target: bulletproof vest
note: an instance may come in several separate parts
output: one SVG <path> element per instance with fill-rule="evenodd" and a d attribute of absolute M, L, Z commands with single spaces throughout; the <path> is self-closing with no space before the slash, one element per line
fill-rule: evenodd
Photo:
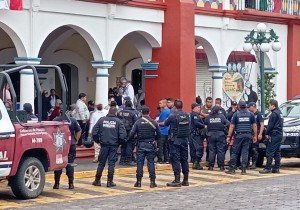
<path fill-rule="evenodd" d="M 133 123 L 132 115 L 133 113 L 129 110 L 122 110 L 121 112 L 120 110 L 119 116 L 123 123 L 125 127 L 126 131 L 130 131 L 132 129 Z"/>
<path fill-rule="evenodd" d="M 176 134 L 175 134 L 177 138 L 187 138 L 189 136 L 190 130 L 190 119 L 188 114 L 186 113 L 182 112 L 175 115 L 177 120 L 177 129 Z"/>
<path fill-rule="evenodd" d="M 208 131 L 224 131 L 225 128 L 223 122 L 222 123 L 222 118 L 219 116 L 222 114 L 216 114 L 218 115 L 213 115 L 209 116 L 208 120 L 209 122 L 209 124 L 207 126 Z"/>
<path fill-rule="evenodd" d="M 138 127 L 138 139 L 142 141 L 143 140 L 155 138 L 155 129 L 149 124 L 150 123 L 142 119 L 139 124 Z"/>
<path fill-rule="evenodd" d="M 251 114 L 251 113 L 247 111 L 239 111 L 237 114 L 237 116 L 238 120 L 237 118 L 236 130 L 235 128 L 236 132 L 244 133 L 249 133 L 252 131 L 251 120 L 250 122 Z"/>

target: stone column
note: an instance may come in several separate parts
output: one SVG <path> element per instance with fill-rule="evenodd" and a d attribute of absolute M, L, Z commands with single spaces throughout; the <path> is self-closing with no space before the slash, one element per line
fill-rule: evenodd
<path fill-rule="evenodd" d="M 108 102 L 108 76 L 109 78 L 108 69 L 110 68 L 114 65 L 114 61 L 92 61 L 91 63 L 94 69 L 95 68 L 97 70 L 96 77 L 96 87 L 95 100 L 95 104 L 103 103 L 103 106 L 106 106 Z"/>
<path fill-rule="evenodd" d="M 34 109 L 35 88 L 34 86 L 34 78 L 33 71 L 30 69 L 25 69 L 20 71 L 20 109 L 22 109 L 24 104 L 26 103 L 30 103 L 32 105 L 33 111 Z M 37 65 L 41 63 L 41 58 L 18 57 L 17 56 L 14 60 L 17 65 Z"/>
<path fill-rule="evenodd" d="M 223 100 L 223 86 L 222 81 L 223 77 L 223 73 L 227 71 L 227 66 L 209 66 L 208 69 L 213 75 L 212 74 L 213 84 L 212 93 L 213 99 L 220 98 Z"/>

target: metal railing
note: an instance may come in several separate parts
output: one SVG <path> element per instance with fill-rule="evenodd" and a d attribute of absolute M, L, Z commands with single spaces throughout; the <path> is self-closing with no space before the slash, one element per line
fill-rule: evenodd
<path fill-rule="evenodd" d="M 235 10 L 255 9 L 257 10 L 271 12 L 284 14 L 295 15 L 299 16 L 300 14 L 300 0 L 236 0 L 234 6 Z"/>

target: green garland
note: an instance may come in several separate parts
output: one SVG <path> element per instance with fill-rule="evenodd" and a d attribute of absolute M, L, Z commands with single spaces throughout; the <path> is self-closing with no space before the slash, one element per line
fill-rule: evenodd
<path fill-rule="evenodd" d="M 277 73 L 265 73 L 265 105 L 266 106 L 265 108 L 267 111 L 269 102 L 271 99 L 275 99 L 277 95 L 276 96 L 275 89 L 275 84 L 272 82 L 270 81 L 275 77 Z M 261 93 L 260 86 L 260 77 L 258 77 L 258 92 Z"/>

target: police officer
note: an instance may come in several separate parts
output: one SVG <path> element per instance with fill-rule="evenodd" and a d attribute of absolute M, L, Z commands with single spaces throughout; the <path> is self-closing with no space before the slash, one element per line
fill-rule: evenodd
<path fill-rule="evenodd" d="M 264 120 L 262 115 L 258 110 L 255 102 L 250 102 L 248 105 L 248 110 L 254 114 L 255 119 L 257 126 L 258 137 L 256 138 L 259 140 L 256 142 L 257 143 L 251 142 L 249 150 L 250 153 L 250 157 L 252 157 L 252 165 L 248 168 L 252 169 L 256 169 L 256 165 L 258 158 L 258 141 L 259 141 L 262 140 L 262 137 L 264 129 Z"/>
<path fill-rule="evenodd" d="M 192 111 L 190 115 L 191 123 L 190 130 L 191 128 L 191 131 L 189 141 L 190 141 L 190 145 L 192 144 L 194 149 L 195 149 L 195 155 L 193 164 L 192 168 L 198 170 L 203 170 L 203 168 L 200 164 L 203 154 L 203 139 L 201 136 L 200 128 L 201 129 L 203 129 L 205 126 L 200 116 L 201 106 L 200 104 L 194 103 L 191 105 Z M 191 151 L 191 147 L 190 146 L 190 151 Z"/>
<path fill-rule="evenodd" d="M 81 136 L 81 128 L 76 119 L 72 117 L 69 117 L 69 123 L 70 121 L 69 127 L 71 134 L 71 142 L 69 151 L 68 156 L 68 164 L 66 167 L 66 174 L 68 178 L 69 185 L 69 189 L 74 189 L 74 166 L 73 166 L 75 158 L 76 158 L 76 145 Z M 55 183 L 53 187 L 53 189 L 59 189 L 60 179 L 62 172 L 62 170 L 58 170 L 54 171 L 54 177 Z M 64 120 L 63 116 L 59 116 L 54 119 L 54 121 L 62 121 Z"/>
<path fill-rule="evenodd" d="M 270 173 L 280 173 L 279 168 L 280 170 L 280 161 L 281 157 L 280 152 L 280 147 L 283 136 L 283 119 L 282 114 L 278 107 L 278 103 L 276 100 L 272 99 L 269 103 L 269 110 L 273 113 L 271 113 L 266 131 L 266 137 L 268 140 L 266 151 L 267 162 L 265 168 L 259 172 L 263 174 Z M 271 171 L 273 157 L 275 161 L 276 162 L 274 166 Z"/>
<path fill-rule="evenodd" d="M 135 109 L 131 107 L 133 106 L 132 101 L 128 100 L 126 101 L 125 102 L 125 108 L 118 113 L 118 117 L 120 118 L 123 123 L 125 127 L 127 135 L 128 135 L 137 119 L 137 113 Z M 121 154 L 120 165 L 135 165 L 133 161 L 132 163 L 132 153 L 134 148 L 134 144 L 133 140 L 129 140 L 131 141 L 126 141 L 122 143 L 121 148 Z"/>
<path fill-rule="evenodd" d="M 249 147 L 252 137 L 252 128 L 254 134 L 253 138 L 253 142 L 257 142 L 257 128 L 254 115 L 246 109 L 246 104 L 244 101 L 240 101 L 239 106 L 240 110 L 233 115 L 229 130 L 229 132 L 227 138 L 227 142 L 229 143 L 231 139 L 234 130 L 235 132 L 235 139 L 233 145 L 233 151 L 230 162 L 230 167 L 228 171 L 226 171 L 226 173 L 233 174 L 235 173 L 235 169 L 236 167 L 238 154 L 241 149 L 242 163 L 242 170 L 241 174 L 244 175 L 246 174 L 246 168 L 248 163 Z"/>
<path fill-rule="evenodd" d="M 205 125 L 207 125 L 207 133 L 209 145 L 209 166 L 208 170 L 213 170 L 213 169 L 215 162 L 216 154 L 217 156 L 217 160 L 218 166 L 222 172 L 223 171 L 225 170 L 224 165 L 225 157 L 225 153 L 224 148 L 226 144 L 226 133 L 225 135 L 226 130 L 230 123 L 220 111 L 221 106 L 213 106 L 212 111 L 209 116 L 205 119 Z"/>
<path fill-rule="evenodd" d="M 96 143 L 100 143 L 101 147 L 99 157 L 99 162 L 95 178 L 95 180 L 92 184 L 95 186 L 101 186 L 101 181 L 100 181 L 107 159 L 108 161 L 108 168 L 107 187 L 113 187 L 117 185 L 113 181 L 113 179 L 115 164 L 118 158 L 117 153 L 118 148 L 121 142 L 125 141 L 127 136 L 125 128 L 121 120 L 117 118 L 117 111 L 118 111 L 116 107 L 110 107 L 107 117 L 102 117 L 96 124 L 93 129 L 92 133 L 93 139 Z"/>
<path fill-rule="evenodd" d="M 173 112 L 164 123 L 165 126 L 170 126 L 170 161 L 172 165 L 172 170 L 173 168 L 175 178 L 173 182 L 167 183 L 167 186 L 178 187 L 185 186 L 189 186 L 188 177 L 189 173 L 188 156 L 188 139 L 190 131 L 189 114 L 182 110 L 183 106 L 183 102 L 180 100 L 175 100 L 174 105 L 175 108 Z M 180 182 L 180 177 L 181 169 L 184 176 L 183 181 L 184 182 Z"/>
<path fill-rule="evenodd" d="M 143 175 L 143 169 L 145 158 L 147 158 L 148 168 L 150 180 L 150 188 L 158 187 L 155 182 L 156 177 L 155 172 L 154 159 L 156 156 L 156 142 L 160 137 L 160 129 L 158 125 L 155 121 L 150 118 L 149 114 L 150 110 L 147 106 L 141 106 L 142 117 L 137 120 L 132 129 L 129 135 L 129 140 L 133 139 L 135 134 L 137 134 L 137 168 L 136 175 L 137 181 L 133 187 L 141 187 L 141 182 Z"/>

